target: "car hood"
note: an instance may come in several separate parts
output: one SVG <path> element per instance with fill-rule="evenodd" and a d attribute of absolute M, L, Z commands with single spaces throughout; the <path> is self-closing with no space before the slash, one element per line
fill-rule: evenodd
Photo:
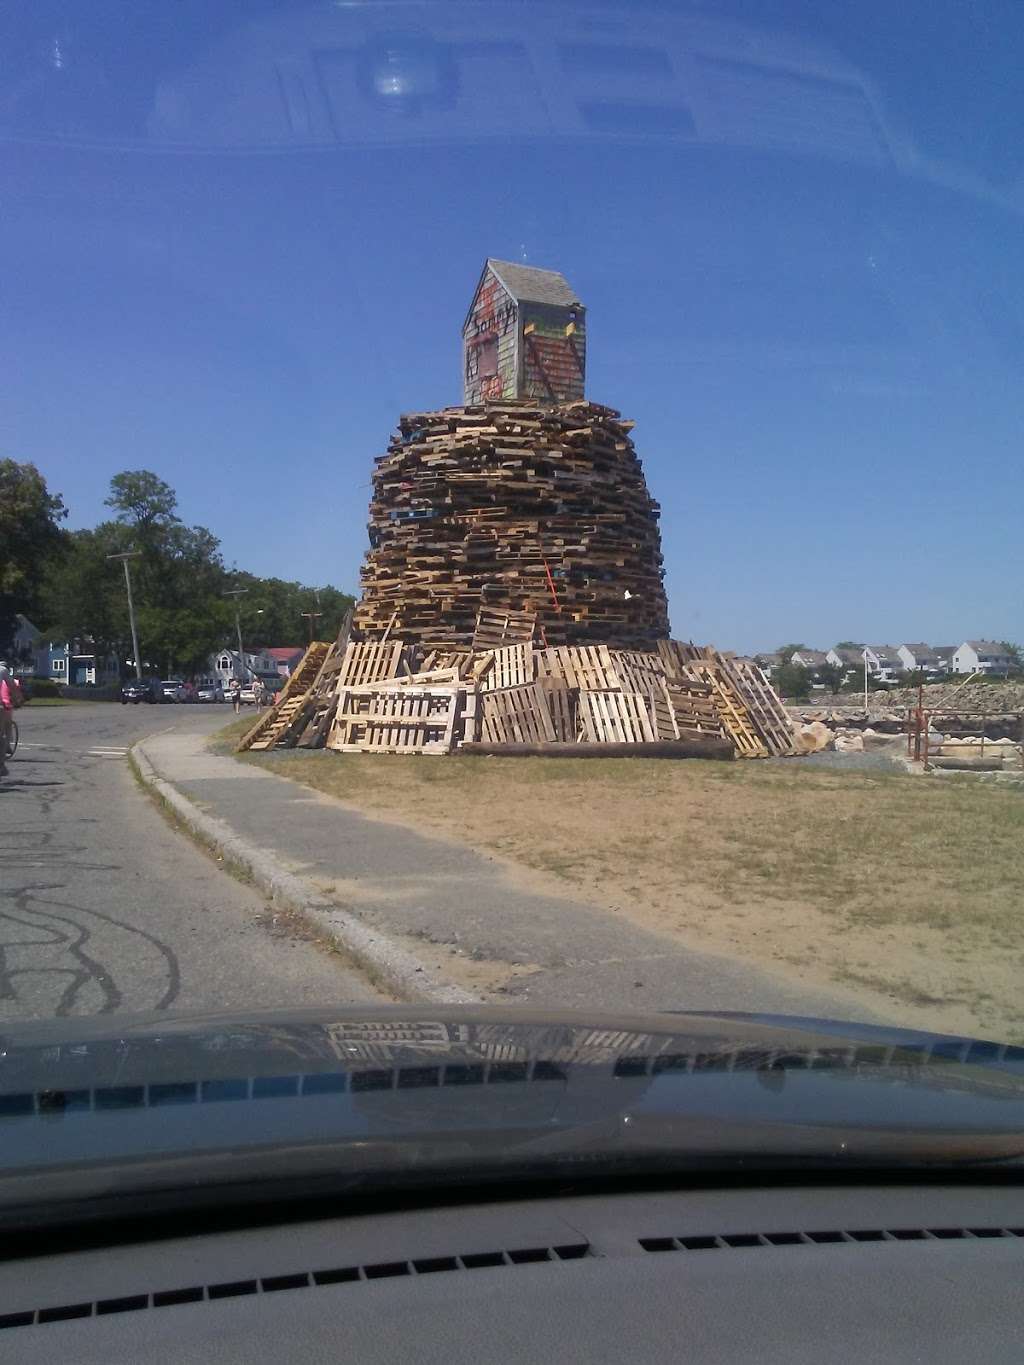
<path fill-rule="evenodd" d="M 1024 1049 L 1002 1044 L 826 1020 L 749 1014 L 686 1013 L 628 1016 L 474 1007 L 397 1007 L 48 1021 L 7 1026 L 0 1037 L 0 1227 L 104 1210 L 139 1197 L 151 1211 L 163 1199 L 175 1203 L 325 1187 L 345 1191 L 456 1181 L 699 1169 L 945 1165 L 1015 1161 L 1024 1148 Z"/>

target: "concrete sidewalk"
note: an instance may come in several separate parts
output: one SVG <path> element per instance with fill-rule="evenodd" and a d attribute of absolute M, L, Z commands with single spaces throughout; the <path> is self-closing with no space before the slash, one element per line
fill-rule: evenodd
<path fill-rule="evenodd" d="M 610 913 L 571 899 L 533 894 L 514 884 L 502 865 L 464 845 L 421 835 L 405 826 L 366 817 L 337 801 L 261 769 L 209 751 L 204 735 L 175 730 L 145 739 L 134 749 L 141 775 L 205 841 L 244 869 L 268 894 L 308 916 L 369 974 L 403 998 L 453 1002 L 484 999 L 596 1010 L 746 1010 L 878 1020 L 850 996 L 825 994 L 725 958 L 683 948 L 678 942 L 640 929 Z"/>

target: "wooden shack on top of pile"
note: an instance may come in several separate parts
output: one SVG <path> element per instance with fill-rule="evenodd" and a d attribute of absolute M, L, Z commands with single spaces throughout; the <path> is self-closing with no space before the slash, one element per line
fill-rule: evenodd
<path fill-rule="evenodd" d="M 369 640 L 391 626 L 395 636 L 422 645 L 469 645 L 480 607 L 536 614 L 540 638 L 546 645 L 601 644 L 625 649 L 650 648 L 668 633 L 657 503 L 651 498 L 630 434 L 633 424 L 615 410 L 584 398 L 586 348 L 585 309 L 564 275 L 489 258 L 484 267 L 463 327 L 465 405 L 403 415 L 386 453 L 375 461 L 369 523 L 370 546 L 361 573 L 362 593 L 355 620 L 357 634 Z"/>
<path fill-rule="evenodd" d="M 559 272 L 489 258 L 485 264 L 463 325 L 464 403 L 469 406 L 490 400 L 529 399 L 551 402 L 567 402 L 584 398 L 586 358 L 585 309 L 565 277 Z"/>

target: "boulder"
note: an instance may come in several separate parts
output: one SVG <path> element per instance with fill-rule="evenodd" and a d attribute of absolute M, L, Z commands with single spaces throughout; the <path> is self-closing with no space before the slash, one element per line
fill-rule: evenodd
<path fill-rule="evenodd" d="M 864 742 L 863 737 L 859 732 L 838 732 L 835 737 L 834 747 L 837 752 L 849 753 L 864 752 Z"/>
<path fill-rule="evenodd" d="M 820 721 L 813 721 L 799 727 L 795 733 L 795 740 L 797 752 L 801 754 L 808 754 L 822 751 L 833 747 L 834 737 L 832 730 Z"/>

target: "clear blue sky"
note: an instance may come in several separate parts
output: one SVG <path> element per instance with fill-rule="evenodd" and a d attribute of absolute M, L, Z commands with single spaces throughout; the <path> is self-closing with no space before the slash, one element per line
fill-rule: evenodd
<path fill-rule="evenodd" d="M 37 463 L 80 527 L 100 520 L 109 476 L 124 468 L 152 468 L 178 491 L 182 515 L 219 535 L 227 561 L 256 572 L 357 589 L 371 468 L 401 410 L 460 402 L 460 323 L 486 254 L 563 270 L 589 309 L 588 395 L 631 416 L 651 489 L 661 503 L 669 604 L 675 634 L 744 650 L 800 641 L 1022 638 L 1024 362 L 1024 4 L 714 3 L 672 6 L 224 5 L 215 34 L 204 27 L 205 5 L 178 6 L 96 5 L 106 22 L 84 33 L 59 17 L 82 7 L 37 4 L 3 20 L 19 39 L 0 118 L 6 199 L 0 234 L 5 279 L 0 327 L 0 454 Z M 288 72 L 317 69 L 338 140 L 329 148 L 256 150 L 266 127 L 279 127 Z M 396 110 L 372 83 L 396 31 L 406 79 L 428 93 Z M 601 65 L 627 47 L 639 52 L 632 71 Z M 229 153 L 211 145 L 230 134 L 244 145 Z"/>

